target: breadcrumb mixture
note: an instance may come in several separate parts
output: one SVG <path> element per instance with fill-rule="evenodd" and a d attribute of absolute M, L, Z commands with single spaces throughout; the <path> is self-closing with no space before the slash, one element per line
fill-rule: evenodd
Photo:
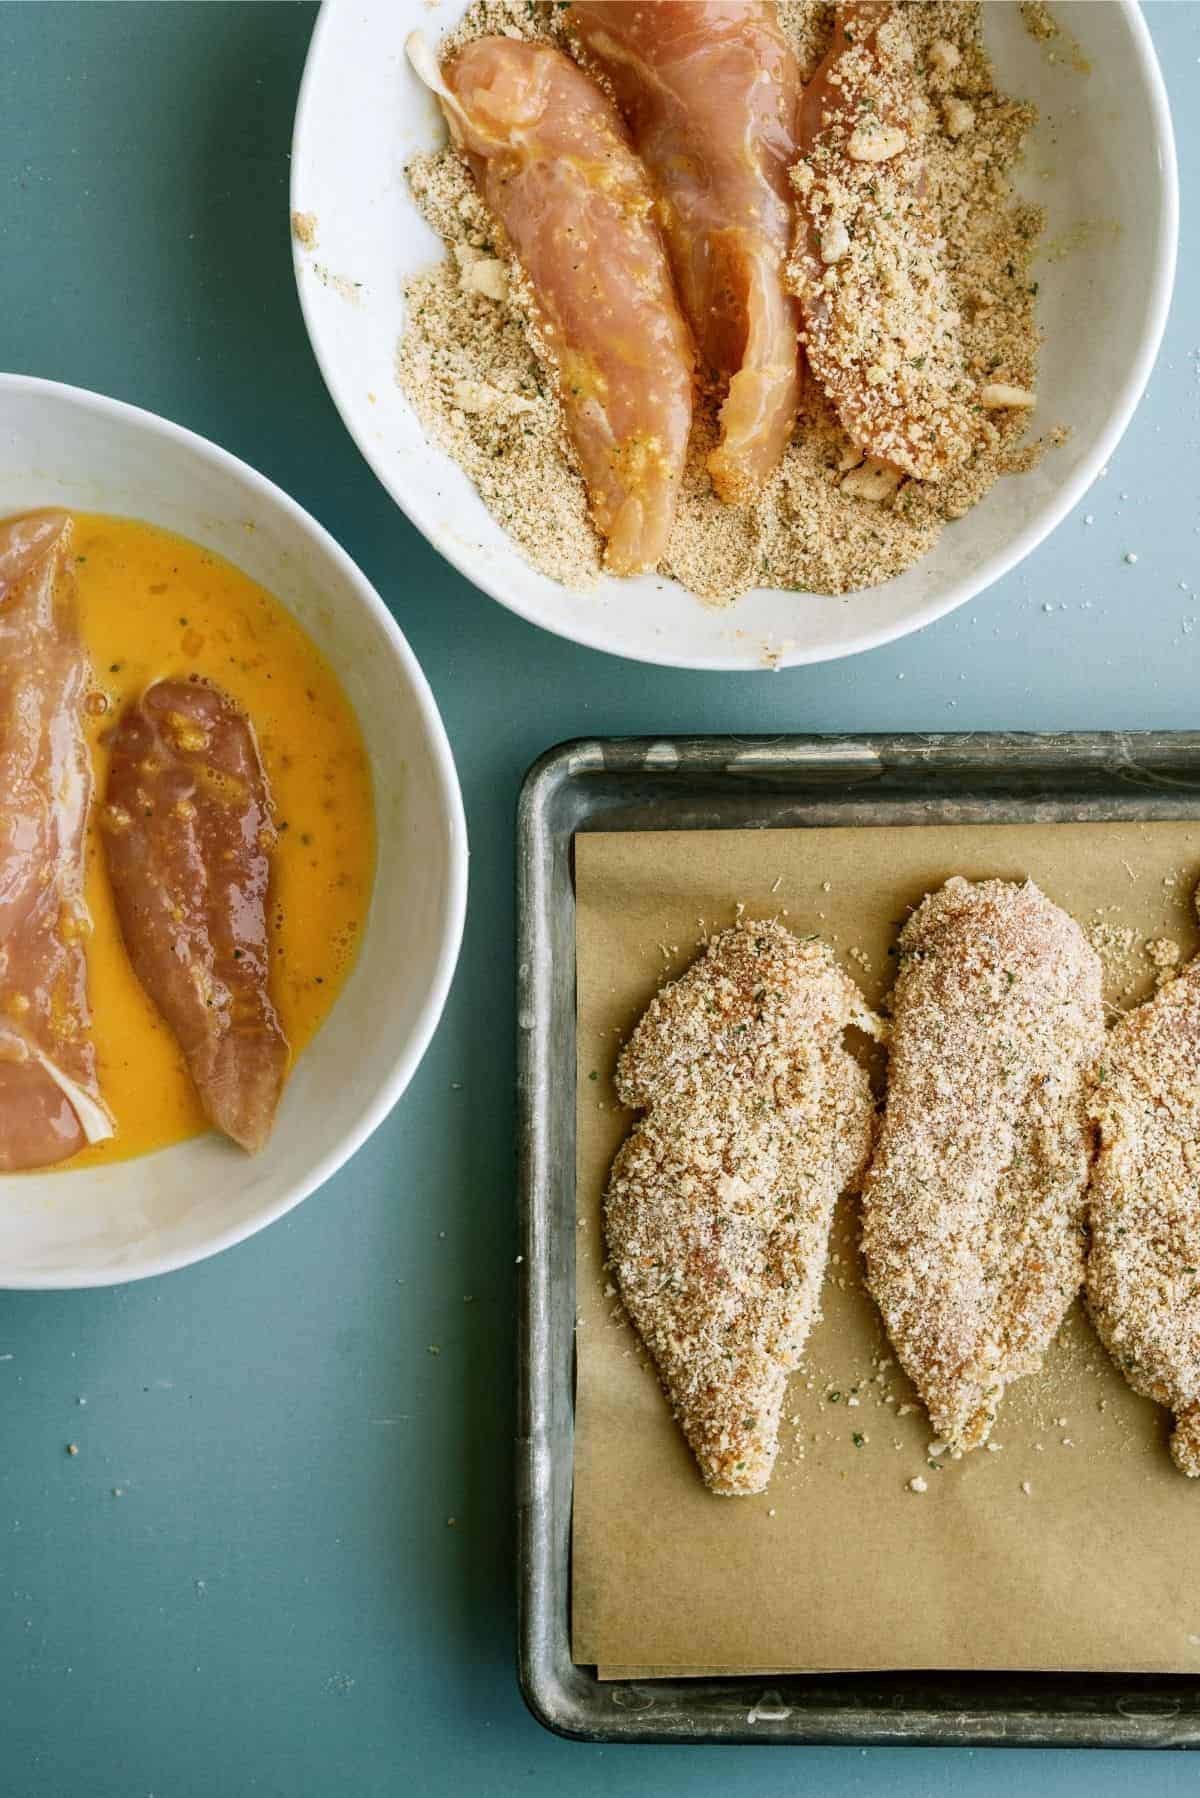
<path fill-rule="evenodd" d="M 891 30 L 912 45 L 924 186 L 921 258 L 939 257 L 956 324 L 956 417 L 972 447 L 965 460 L 942 480 L 917 482 L 864 458 L 814 379 L 807 378 L 795 437 L 779 470 L 756 501 L 742 510 L 723 505 L 715 496 L 704 462 L 717 436 L 713 403 L 698 405 L 688 473 L 662 571 L 711 604 L 729 603 L 756 586 L 835 595 L 881 584 L 909 568 L 932 549 L 947 522 L 965 515 L 1001 474 L 1031 467 L 1041 445 L 1019 445 L 1035 395 L 1038 342 L 1030 264 L 1043 223 L 1041 210 L 1014 197 L 1009 178 L 1034 119 L 1033 109 L 997 94 L 982 40 L 981 0 L 924 0 L 903 5 Z M 553 369 L 539 336 L 533 294 L 477 197 L 466 165 L 450 147 L 414 158 L 407 171 L 418 208 L 448 245 L 448 258 L 408 283 L 405 328 L 397 353 L 397 380 L 429 433 L 463 467 L 491 511 L 534 566 L 573 589 L 586 588 L 600 577 L 600 542 L 589 520 L 583 484 L 566 435 Z M 459 27 L 438 45 L 439 54 L 488 33 L 548 38 L 569 49 L 569 8 L 536 0 L 476 0 Z M 808 79 L 829 44 L 833 10 L 822 0 L 781 0 L 779 15 Z M 895 232 L 880 195 L 863 197 L 875 227 Z"/>
<path fill-rule="evenodd" d="M 585 490 L 565 428 L 551 367 L 538 341 L 532 297 L 520 267 L 496 252 L 495 226 L 478 196 L 466 165 L 453 152 L 417 157 L 407 171 L 414 194 L 427 220 L 448 240 L 450 256 L 409 283 L 407 326 L 397 363 L 400 383 L 431 435 L 447 449 L 476 485 L 488 509 L 539 570 L 571 588 L 594 583 L 600 568 L 600 543 L 589 520 Z"/>
<path fill-rule="evenodd" d="M 721 1495 L 763 1491 L 774 1467 L 787 1376 L 798 1362 L 816 1315 L 834 1210 L 840 1190 L 857 1182 L 870 1149 L 874 1113 L 867 1075 L 844 1044 L 848 1025 L 874 1033 L 881 1027 L 823 943 L 797 939 L 778 921 L 737 924 L 714 938 L 683 977 L 662 989 L 643 1016 L 617 1063 L 617 1093 L 623 1104 L 646 1112 L 616 1156 L 605 1201 L 606 1244 L 625 1308 L 651 1355 L 708 1486 Z"/>

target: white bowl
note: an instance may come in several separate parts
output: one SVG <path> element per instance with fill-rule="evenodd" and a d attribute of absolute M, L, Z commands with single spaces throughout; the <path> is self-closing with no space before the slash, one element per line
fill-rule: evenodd
<path fill-rule="evenodd" d="M 327 532 L 273 484 L 219 447 L 148 413 L 80 389 L 4 374 L 0 378 L 0 517 L 47 504 L 135 516 L 185 535 L 223 554 L 268 588 L 299 620 L 335 669 L 357 713 L 372 763 L 377 816 L 378 858 L 374 895 L 357 963 L 322 1029 L 295 1063 L 269 1147 L 252 1159 L 211 1134 L 111 1167 L 0 1177 L 0 1288 L 58 1288 L 108 1284 L 170 1271 L 230 1246 L 282 1215 L 337 1170 L 383 1119 L 410 1081 L 439 1019 L 457 960 L 465 910 L 468 854 L 461 798 L 450 749 L 425 677 L 379 596 Z"/>
<path fill-rule="evenodd" d="M 986 6 L 986 35 L 1003 88 L 1037 103 L 1040 114 L 1020 186 L 1049 209 L 1048 242 L 1076 241 L 1069 255 L 1040 264 L 1039 316 L 1047 334 L 1039 383 L 1039 421 L 1071 426 L 1071 439 L 1028 475 L 1003 481 L 916 568 L 872 591 L 838 599 L 759 589 L 730 610 L 707 609 L 676 584 L 647 576 L 573 593 L 532 569 L 486 511 L 470 483 L 448 456 L 431 445 L 393 377 L 405 279 L 441 255 L 441 244 L 419 217 L 407 189 L 403 168 L 413 153 L 443 139 L 437 106 L 406 65 L 403 41 L 417 27 L 436 40 L 465 10 L 464 0 L 323 0 L 301 88 L 293 144 L 291 207 L 316 220 L 316 247 L 295 246 L 296 277 L 309 334 L 327 385 L 359 447 L 389 492 L 436 548 L 476 585 L 528 620 L 582 644 L 653 663 L 712 670 L 761 668 L 769 651 L 785 666 L 850 655 L 912 632 L 973 597 L 1025 557 L 1076 503 L 1114 450 L 1146 383 L 1164 326 L 1173 278 L 1178 221 L 1175 155 L 1166 95 L 1147 28 L 1133 0 L 1101 0 L 1058 8 L 1092 67 L 1085 75 L 1068 55 L 1051 64 L 1011 3 Z"/>

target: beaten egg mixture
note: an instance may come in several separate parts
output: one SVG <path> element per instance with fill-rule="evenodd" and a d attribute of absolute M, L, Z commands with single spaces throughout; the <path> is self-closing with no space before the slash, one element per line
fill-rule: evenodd
<path fill-rule="evenodd" d="M 85 711 L 96 784 L 87 845 L 87 897 L 94 926 L 89 945 L 89 988 L 100 1085 L 117 1127 L 114 1139 L 88 1147 L 62 1166 L 75 1168 L 126 1159 L 200 1133 L 208 1127 L 175 1040 L 132 971 L 121 937 L 97 827 L 108 776 L 105 737 L 127 704 L 160 677 L 197 674 L 217 684 L 242 706 L 255 727 L 280 833 L 273 859 L 270 917 L 273 939 L 271 994 L 295 1058 L 326 1017 L 355 959 L 369 906 L 375 862 L 374 811 L 369 765 L 358 725 L 340 684 L 305 631 L 274 597 L 222 557 L 165 530 L 122 517 L 76 514 L 73 539 L 83 638 L 93 667 Z"/>

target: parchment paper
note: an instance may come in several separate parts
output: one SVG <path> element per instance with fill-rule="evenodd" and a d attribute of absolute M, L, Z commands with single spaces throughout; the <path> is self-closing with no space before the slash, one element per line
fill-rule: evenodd
<path fill-rule="evenodd" d="M 993 1435 L 998 1450 L 927 1463 L 928 1419 L 896 1367 L 876 1365 L 891 1352 L 859 1274 L 855 1201 L 842 1200 L 819 1322 L 803 1369 L 791 1379 L 779 1461 L 767 1495 L 722 1499 L 708 1494 L 603 1270 L 599 1206 L 611 1160 L 631 1121 L 611 1088 L 617 1051 L 656 988 L 694 958 L 704 929 L 732 923 L 739 900 L 751 916 L 783 915 L 794 930 L 824 934 L 875 1004 L 891 985 L 890 945 L 909 908 L 950 875 L 1031 877 L 1084 924 L 1174 938 L 1188 957 L 1198 948 L 1191 892 L 1200 870 L 1200 823 L 585 834 L 576 839 L 578 1000 L 578 1355 L 573 1562 L 573 1655 L 606 1677 L 711 1672 L 885 1669 L 1200 1671 L 1200 1485 L 1175 1472 L 1166 1451 L 1167 1414 L 1129 1391 L 1076 1306 L 1040 1374 L 1006 1394 Z M 1122 1007 L 1153 989 L 1154 967 L 1137 946 L 1122 960 L 1107 957 L 1107 997 Z"/>

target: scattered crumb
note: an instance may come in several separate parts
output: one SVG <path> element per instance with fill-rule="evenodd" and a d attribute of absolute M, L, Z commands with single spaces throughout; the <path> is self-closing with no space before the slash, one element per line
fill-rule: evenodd
<path fill-rule="evenodd" d="M 1082 220 L 1059 236 L 1043 243 L 1041 247 L 1042 260 L 1051 264 L 1057 263 L 1077 253 L 1090 250 L 1106 251 L 1110 255 L 1117 254 L 1122 233 L 1120 225 L 1110 220 Z"/>
<path fill-rule="evenodd" d="M 303 249 L 312 250 L 317 247 L 317 219 L 315 213 L 296 211 L 291 214 L 291 226 L 294 239 Z"/>
<path fill-rule="evenodd" d="M 1175 969 L 1182 959 L 1182 950 L 1179 944 L 1167 938 L 1151 940 L 1146 945 L 1146 953 L 1154 967 L 1162 974 Z"/>
<path fill-rule="evenodd" d="M 1054 39 L 1059 34 L 1059 26 L 1051 14 L 1045 0 L 1021 0 L 1020 10 L 1025 28 L 1032 37 L 1045 41 Z"/>
<path fill-rule="evenodd" d="M 323 286 L 330 288 L 351 305 L 358 306 L 361 301 L 362 283 L 330 270 L 323 264 L 314 262 L 310 265 L 314 274 Z"/>
<path fill-rule="evenodd" d="M 908 1482 L 908 1490 L 914 1493 L 922 1494 L 928 1490 L 928 1482 L 923 1476 L 917 1475 Z"/>
<path fill-rule="evenodd" d="M 1091 74 L 1091 65 L 1078 43 L 1051 13 L 1045 0 L 1021 0 L 1021 12 L 1024 25 L 1030 36 L 1044 45 L 1046 61 L 1051 64 L 1068 64 L 1077 74 L 1086 75 Z"/>

